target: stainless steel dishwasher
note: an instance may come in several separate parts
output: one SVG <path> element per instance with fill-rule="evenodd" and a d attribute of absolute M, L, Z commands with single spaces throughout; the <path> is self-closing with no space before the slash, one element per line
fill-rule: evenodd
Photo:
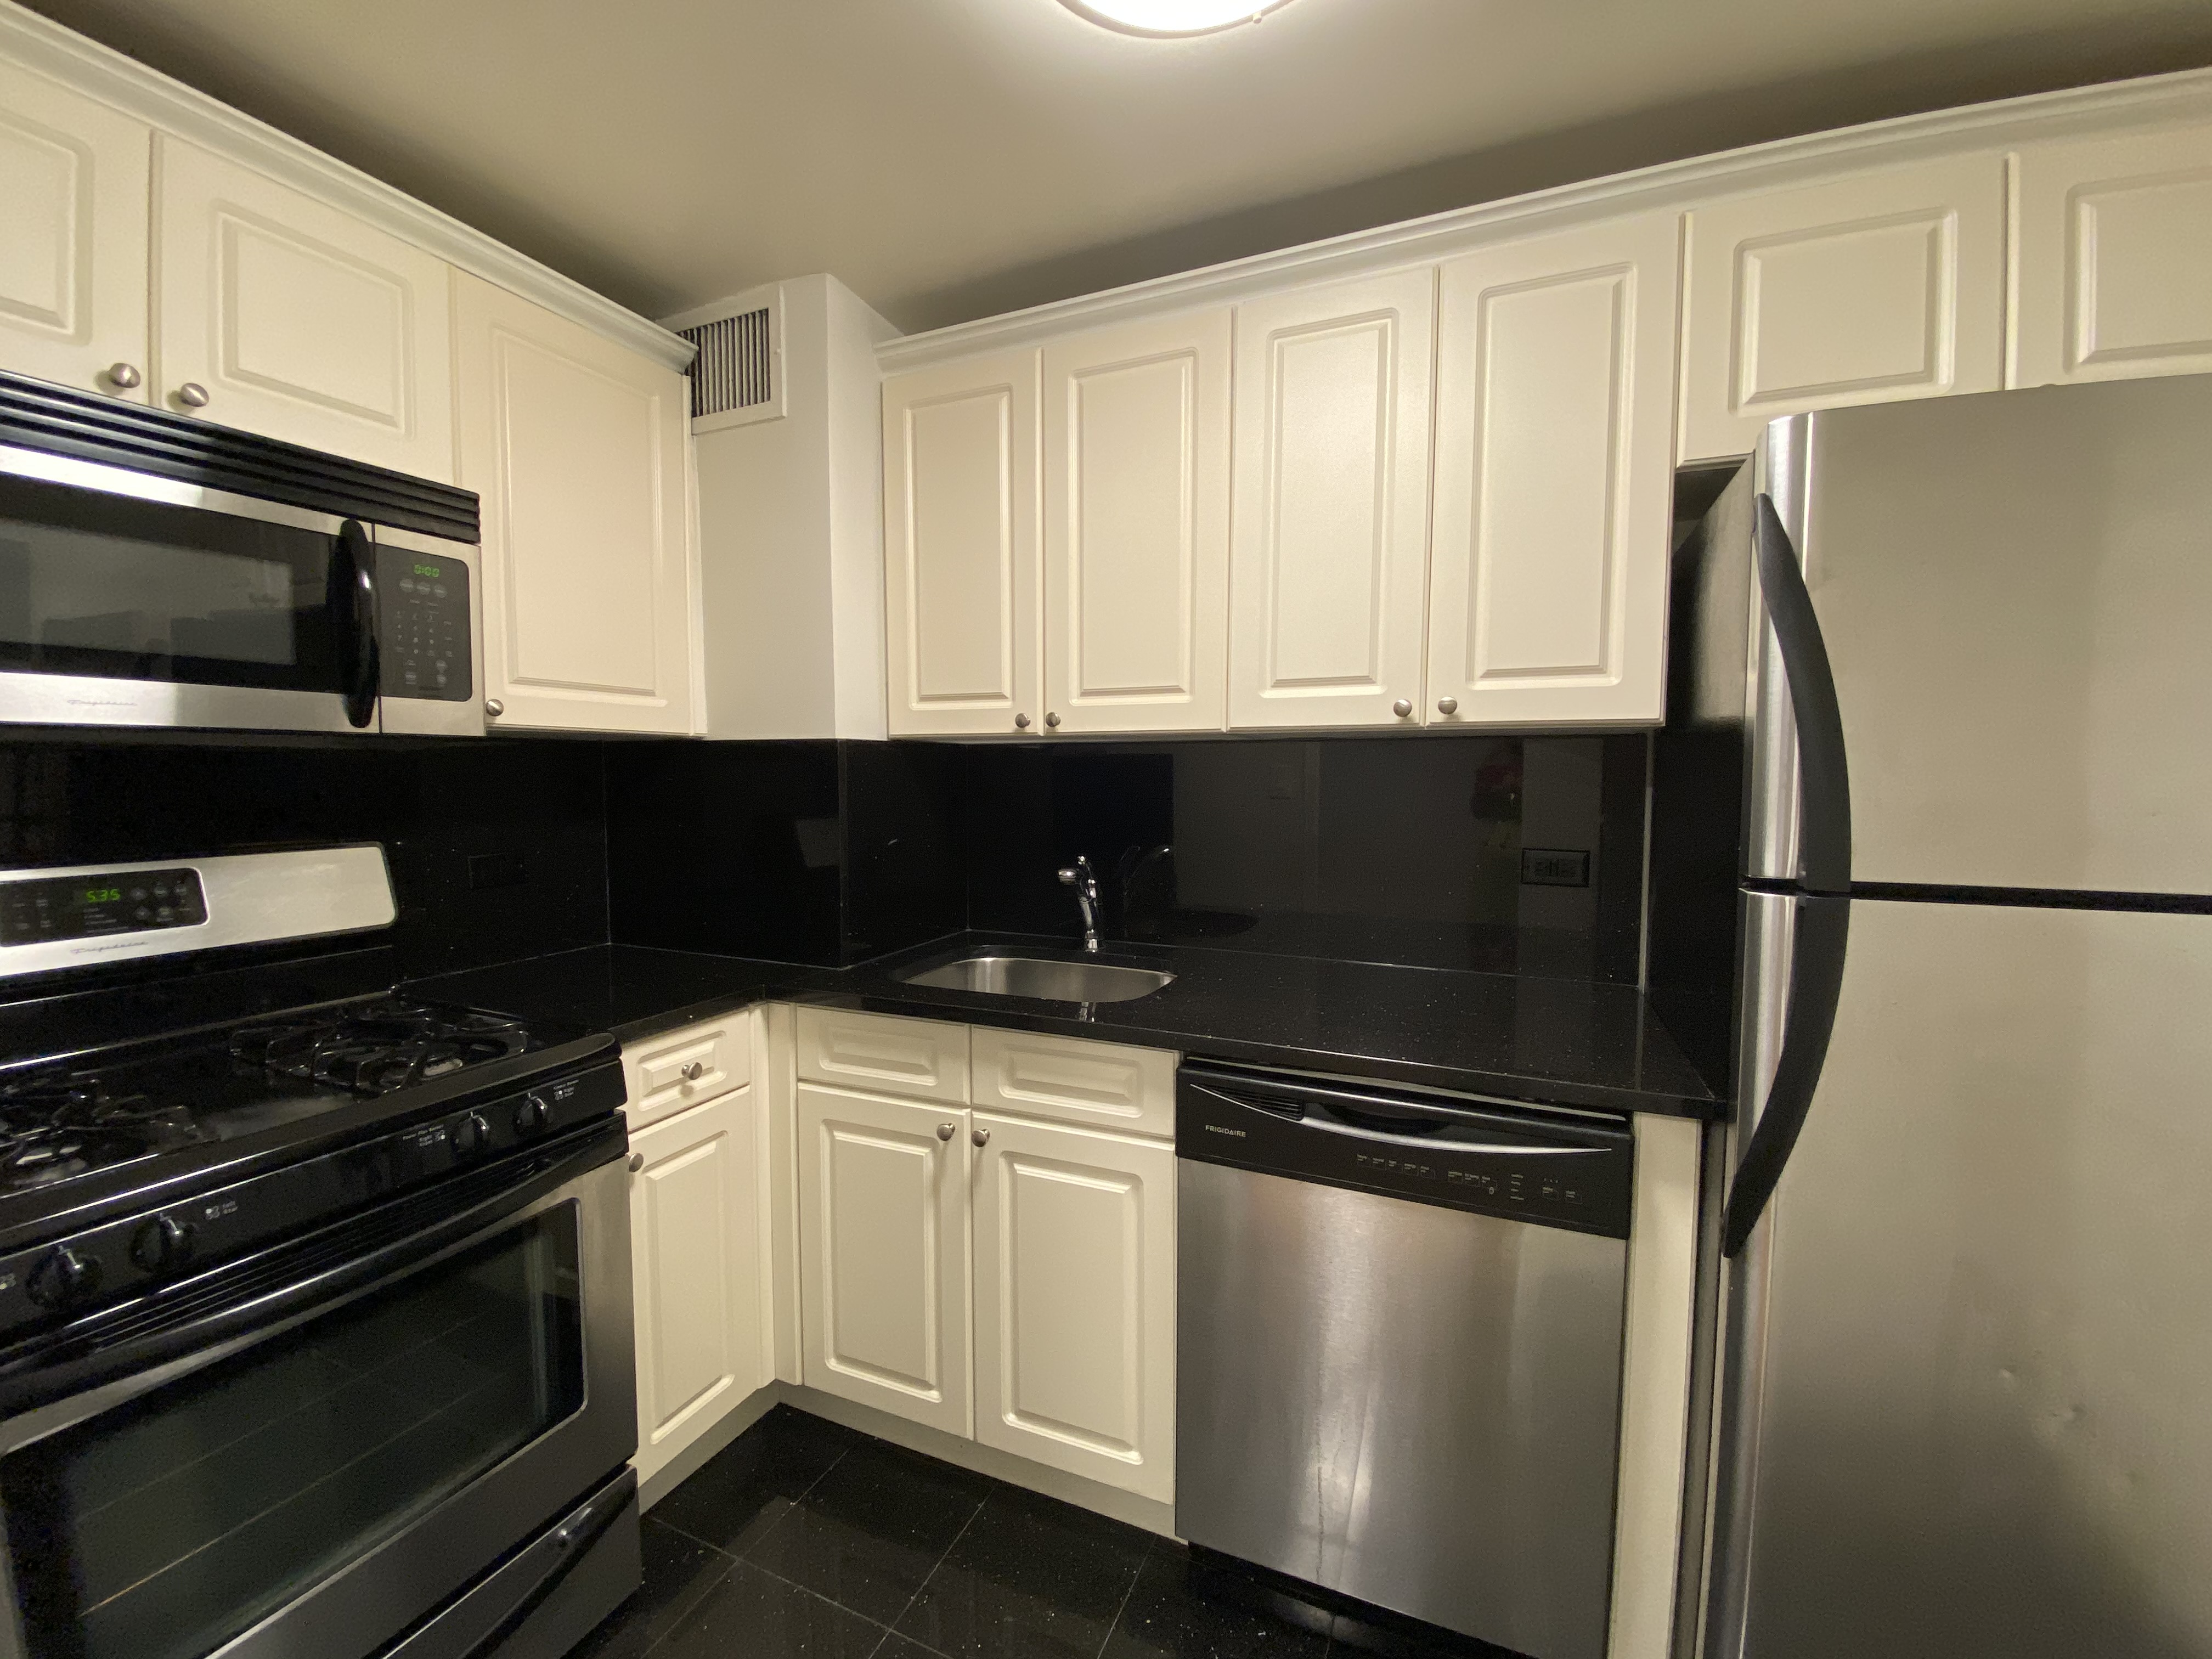
<path fill-rule="evenodd" d="M 1191 1062 L 1178 1074 L 1178 1533 L 1196 1544 L 1542 1659 L 1601 1659 L 1607 1643 L 1633 1143 L 1624 1121 Z"/>

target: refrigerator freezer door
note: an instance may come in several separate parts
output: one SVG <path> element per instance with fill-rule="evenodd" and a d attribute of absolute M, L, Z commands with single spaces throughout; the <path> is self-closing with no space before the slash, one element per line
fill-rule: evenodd
<path fill-rule="evenodd" d="M 2016 392 L 1825 412 L 1771 428 L 1761 470 L 1799 549 L 1834 673 L 1849 750 L 1858 882 L 2212 894 L 2212 674 L 2204 671 L 2203 618 L 2212 615 L 2212 377 L 2186 377 Z M 1795 846 L 1758 822 L 1775 798 L 1754 781 L 1750 874 L 1793 878 Z"/>
<path fill-rule="evenodd" d="M 2212 1652 L 2212 1114 L 2203 1109 L 2212 1054 L 2212 917 L 1859 901 L 1833 1043 L 1811 1116 L 1770 1214 L 1736 1265 L 1728 1363 L 1743 1392 L 1725 1429 L 1708 1652 L 1727 1659 L 1953 1659 L 1972 1653 L 2019 1659 L 2181 1659 Z"/>

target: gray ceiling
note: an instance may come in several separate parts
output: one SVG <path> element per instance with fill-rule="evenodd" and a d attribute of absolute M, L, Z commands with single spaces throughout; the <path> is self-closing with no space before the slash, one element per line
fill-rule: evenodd
<path fill-rule="evenodd" d="M 36 0 L 37 9 L 343 158 L 649 315 L 664 315 L 773 277 L 830 270 L 905 329 L 926 328 L 1528 189 L 1788 134 L 2011 94 L 2212 63 L 2212 3 L 2192 0 L 1298 0 L 1258 24 L 1184 42 L 1133 39 L 1097 28 L 1053 0 Z"/>

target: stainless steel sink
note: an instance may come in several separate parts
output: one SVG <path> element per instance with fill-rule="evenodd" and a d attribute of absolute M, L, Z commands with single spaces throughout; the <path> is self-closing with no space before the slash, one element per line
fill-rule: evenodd
<path fill-rule="evenodd" d="M 923 969 L 896 972 L 892 977 L 919 986 L 1079 1003 L 1118 1002 L 1148 996 L 1172 981 L 1172 973 L 1091 963 L 985 954 Z"/>

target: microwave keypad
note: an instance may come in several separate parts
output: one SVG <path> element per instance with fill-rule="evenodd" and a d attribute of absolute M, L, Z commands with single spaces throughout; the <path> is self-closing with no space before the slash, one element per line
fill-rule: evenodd
<path fill-rule="evenodd" d="M 64 878 L 38 878 L 0 884 L 0 947 L 202 925 L 208 918 L 198 872 L 186 867 L 154 871 L 137 870 Z"/>
<path fill-rule="evenodd" d="M 471 670 L 471 628 L 469 568 L 461 560 L 423 555 L 386 544 L 377 549 L 381 694 L 387 697 L 466 702 L 473 694 Z"/>

